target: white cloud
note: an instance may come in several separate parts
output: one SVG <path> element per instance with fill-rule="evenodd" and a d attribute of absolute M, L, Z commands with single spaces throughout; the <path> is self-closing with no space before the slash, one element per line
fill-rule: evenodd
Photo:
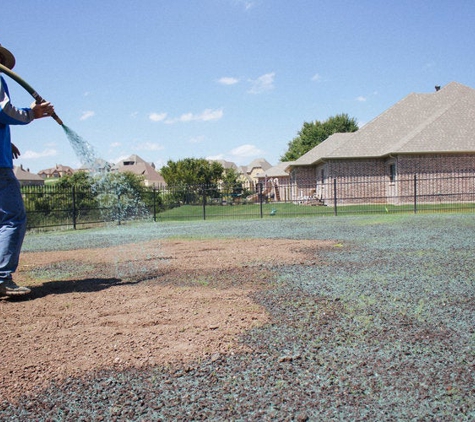
<path fill-rule="evenodd" d="M 120 147 L 122 144 L 119 142 L 114 142 L 110 144 L 110 147 L 115 148 Z"/>
<path fill-rule="evenodd" d="M 153 112 L 149 114 L 149 118 L 151 121 L 158 122 L 163 121 L 166 119 L 167 115 L 167 113 L 157 113 Z"/>
<path fill-rule="evenodd" d="M 173 124 L 179 122 L 203 121 L 207 121 L 218 120 L 222 118 L 224 114 L 222 109 L 218 109 L 214 110 L 210 109 L 206 109 L 199 114 L 187 113 L 181 115 L 180 117 L 166 120 L 165 123 L 169 124 Z"/>
<path fill-rule="evenodd" d="M 317 72 L 311 79 L 311 80 L 316 82 L 321 81 L 322 78 L 321 77 Z"/>
<path fill-rule="evenodd" d="M 223 116 L 223 110 L 221 109 L 216 110 L 206 109 L 204 112 L 197 116 L 196 115 L 196 120 L 201 120 L 205 121 L 214 120 L 218 120 L 222 118 Z"/>
<path fill-rule="evenodd" d="M 96 114 L 95 113 L 94 111 L 84 111 L 81 116 L 80 119 L 82 121 L 83 121 L 92 117 Z"/>
<path fill-rule="evenodd" d="M 356 101 L 360 102 L 364 102 L 368 99 L 366 97 L 362 96 L 358 96 L 356 99 Z"/>
<path fill-rule="evenodd" d="M 239 79 L 232 77 L 223 77 L 218 80 L 219 85 L 220 84 L 225 85 L 234 85 L 238 83 L 239 81 Z"/>
<path fill-rule="evenodd" d="M 273 90 L 274 86 L 275 72 L 271 72 L 263 75 L 254 80 L 250 80 L 252 86 L 248 92 L 252 94 L 259 94 L 268 91 Z"/>
<path fill-rule="evenodd" d="M 57 156 L 58 154 L 57 150 L 53 149 L 46 149 L 41 152 L 37 152 L 29 150 L 28 150 L 20 156 L 23 159 L 37 159 L 47 157 Z"/>
<path fill-rule="evenodd" d="M 223 160 L 225 159 L 225 155 L 223 154 L 219 154 L 217 155 L 207 156 L 206 159 L 209 160 L 215 160 L 213 161 L 219 160 Z"/>
<path fill-rule="evenodd" d="M 245 10 L 249 10 L 255 6 L 255 1 L 245 0 L 235 0 L 237 4 L 243 5 Z"/>
<path fill-rule="evenodd" d="M 263 154 L 263 151 L 259 149 L 254 145 L 249 144 L 245 144 L 231 150 L 231 155 L 237 158 L 245 157 L 249 157 L 261 155 Z"/>
<path fill-rule="evenodd" d="M 161 145 L 156 143 L 149 142 L 145 142 L 136 146 L 136 147 L 138 150 L 147 151 L 159 151 L 164 149 L 165 148 Z"/>

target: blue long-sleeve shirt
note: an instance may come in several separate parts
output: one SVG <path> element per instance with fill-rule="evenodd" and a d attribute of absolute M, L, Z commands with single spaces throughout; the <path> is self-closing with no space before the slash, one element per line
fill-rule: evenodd
<path fill-rule="evenodd" d="M 13 168 L 12 150 L 10 129 L 9 125 L 24 125 L 29 123 L 35 118 L 31 108 L 17 108 L 11 104 L 9 94 L 8 87 L 3 77 L 0 75 L 0 168 Z"/>

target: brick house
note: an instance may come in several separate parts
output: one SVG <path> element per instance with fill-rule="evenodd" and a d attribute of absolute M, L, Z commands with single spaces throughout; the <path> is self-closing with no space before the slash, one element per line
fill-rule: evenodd
<path fill-rule="evenodd" d="M 256 177 L 263 187 L 263 193 L 269 200 L 277 202 L 281 201 L 286 202 L 292 200 L 292 189 L 290 183 L 290 178 L 289 174 L 286 170 L 287 167 L 293 163 L 290 162 L 281 162 L 265 171 L 262 171 L 256 174 Z"/>
<path fill-rule="evenodd" d="M 38 175 L 44 179 L 48 179 L 52 178 L 54 179 L 63 177 L 67 175 L 73 175 L 74 171 L 71 167 L 59 164 L 52 168 L 45 169 L 38 172 Z"/>
<path fill-rule="evenodd" d="M 261 173 L 266 171 L 272 167 L 268 161 L 263 158 L 259 158 L 254 160 L 247 166 L 242 166 L 237 170 L 240 174 L 238 181 L 241 182 L 246 189 L 254 190 L 256 185 L 259 180 L 257 174 Z"/>
<path fill-rule="evenodd" d="M 147 162 L 139 156 L 134 154 L 129 157 L 121 161 L 114 166 L 109 170 L 112 172 L 121 172 L 123 173 L 128 172 L 144 177 L 144 185 L 148 187 L 162 188 L 166 186 L 166 183 L 162 175 L 155 169 L 155 164 Z"/>
<path fill-rule="evenodd" d="M 334 134 L 298 159 L 287 166 L 295 200 L 302 196 L 317 198 L 332 206 L 336 179 L 339 187 L 338 198 L 351 198 L 339 203 L 358 203 L 375 202 L 399 204 L 411 201 L 415 191 L 422 196 L 427 195 L 427 201 L 433 201 L 433 195 L 438 193 L 440 198 L 460 192 L 473 192 L 473 178 L 475 174 L 475 90 L 456 82 L 452 82 L 441 89 L 437 86 L 435 93 L 412 93 L 355 132 Z M 475 200 L 473 194 L 457 196 L 456 201 Z M 419 180 L 416 188 L 414 183 L 415 176 Z"/>
<path fill-rule="evenodd" d="M 14 166 L 14 173 L 21 186 L 44 186 L 44 179 L 37 174 L 31 173 L 29 169 L 24 170 L 23 165 L 18 166 Z"/>

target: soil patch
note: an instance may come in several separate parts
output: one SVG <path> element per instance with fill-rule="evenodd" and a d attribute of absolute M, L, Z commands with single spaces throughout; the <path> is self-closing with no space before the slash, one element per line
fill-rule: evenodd
<path fill-rule="evenodd" d="M 297 264 L 314 265 L 318 263 L 318 250 L 331 246 L 332 242 L 292 240 L 227 239 L 194 241 L 163 240 L 137 244 L 130 244 L 104 249 L 24 253 L 16 279 L 18 284 L 30 286 L 33 290 L 29 297 L 21 300 L 0 299 L 1 331 L 0 354 L 4 362 L 0 385 L 0 396 L 7 401 L 45 387 L 52 381 L 72 376 L 82 376 L 93 371 L 109 368 L 121 369 L 154 365 L 168 365 L 213 356 L 247 352 L 239 338 L 246 331 L 270 321 L 263 307 L 253 302 L 251 293 L 267 287 L 274 279 L 273 269 L 281 265 Z"/>

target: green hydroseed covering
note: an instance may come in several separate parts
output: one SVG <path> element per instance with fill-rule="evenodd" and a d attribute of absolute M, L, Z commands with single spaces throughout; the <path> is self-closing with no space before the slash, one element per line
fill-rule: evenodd
<path fill-rule="evenodd" d="M 250 347 L 250 353 L 197 362 L 186 367 L 158 367 L 120 372 L 106 370 L 88 379 L 69 379 L 67 385 L 59 383 L 16 405 L 0 406 L 0 420 L 139 420 L 209 420 L 228 421 L 299 420 L 378 421 L 410 420 L 475 421 L 475 217 L 471 215 L 368 216 L 261 221 L 237 221 L 126 225 L 105 229 L 27 235 L 24 250 L 31 251 L 124 245 L 159 238 L 277 238 L 333 240 L 335 246 L 316 251 L 317 261 L 314 265 L 295 265 L 273 266 L 275 278 L 269 281 L 269 289 L 255 293 L 254 300 L 266 307 L 271 316 L 271 323 L 247 332 L 240 340 Z"/>

